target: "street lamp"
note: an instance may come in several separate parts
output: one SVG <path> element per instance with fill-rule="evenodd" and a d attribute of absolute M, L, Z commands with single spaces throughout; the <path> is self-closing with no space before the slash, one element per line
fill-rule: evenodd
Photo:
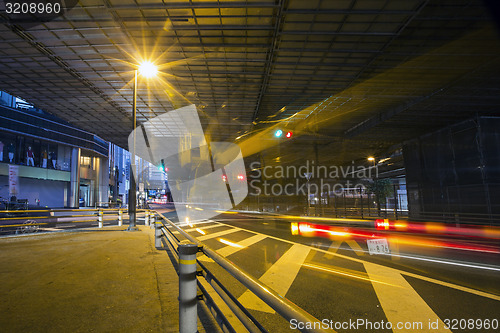
<path fill-rule="evenodd" d="M 133 104 L 133 145 L 131 154 L 130 171 L 130 184 L 128 201 L 129 223 L 128 231 L 136 230 L 136 202 L 137 188 L 135 179 L 133 171 L 135 170 L 135 149 L 136 147 L 135 130 L 137 126 L 136 121 L 136 110 L 137 90 L 138 74 L 140 74 L 146 78 L 151 78 L 157 75 L 158 71 L 156 65 L 150 62 L 143 62 L 134 72 Z"/>

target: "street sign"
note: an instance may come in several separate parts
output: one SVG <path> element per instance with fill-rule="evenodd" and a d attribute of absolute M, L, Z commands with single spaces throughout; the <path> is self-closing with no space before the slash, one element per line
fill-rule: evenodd
<path fill-rule="evenodd" d="M 9 195 L 12 196 L 17 196 L 19 193 L 19 167 L 16 165 L 9 165 Z"/>
<path fill-rule="evenodd" d="M 370 254 L 370 255 L 377 254 L 390 254 L 390 249 L 388 245 L 387 239 L 375 239 L 371 240 L 367 240 L 368 249 Z"/>

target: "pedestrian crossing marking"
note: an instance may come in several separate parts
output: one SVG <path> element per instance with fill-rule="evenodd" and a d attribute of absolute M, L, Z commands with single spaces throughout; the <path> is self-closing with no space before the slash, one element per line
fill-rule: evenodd
<path fill-rule="evenodd" d="M 302 245 L 307 247 L 311 250 L 322 252 L 326 255 L 330 255 L 347 260 L 363 264 L 369 264 L 377 266 L 380 268 L 390 269 L 399 273 L 405 275 L 418 279 L 426 281 L 439 285 L 462 291 L 472 294 L 484 297 L 491 299 L 500 301 L 500 296 L 478 290 L 443 281 L 431 278 L 421 275 L 408 272 L 401 270 L 389 268 L 385 266 L 377 264 L 371 263 L 365 260 L 340 254 L 326 250 L 317 248 L 310 246 Z M 268 238 L 280 241 L 286 243 L 294 245 L 298 245 L 298 243 L 266 234 L 261 234 L 266 236 Z M 259 235 L 260 233 L 246 229 L 235 227 L 234 228 L 238 230 L 242 230 L 254 233 Z M 234 227 L 224 223 L 218 222 L 222 225 L 230 227 Z"/>
<path fill-rule="evenodd" d="M 266 238 L 267 238 L 266 235 L 261 234 L 257 234 L 247 238 L 241 241 L 236 243 L 244 248 L 252 245 Z M 238 247 L 232 246 L 227 246 L 216 251 L 222 256 L 226 257 L 239 251 L 243 249 Z"/>
<path fill-rule="evenodd" d="M 329 252 L 324 254 L 324 258 L 330 259 L 334 257 L 334 256 L 340 247 L 341 244 L 345 242 L 358 256 L 362 256 L 365 254 L 364 251 L 355 240 L 348 240 L 346 241 L 333 241 L 329 248 L 326 250 Z"/>
<path fill-rule="evenodd" d="M 278 259 L 258 280 L 279 294 L 284 297 L 291 286 L 311 249 L 310 247 L 300 244 L 295 244 Z M 246 308 L 274 314 L 275 311 L 265 303 L 252 292 L 247 289 L 238 299 L 241 304 Z"/>
<path fill-rule="evenodd" d="M 351 248 L 358 256 L 362 256 L 366 253 L 364 251 L 355 240 L 347 240 L 346 242 Z"/>
<path fill-rule="evenodd" d="M 203 241 L 209 239 L 218 237 L 231 233 L 238 231 L 239 230 L 233 229 L 230 229 L 226 230 L 210 234 L 197 237 L 198 240 Z"/>
<path fill-rule="evenodd" d="M 458 290 L 472 294 L 492 299 L 500 302 L 500 296 L 470 288 L 443 281 L 438 280 L 424 276 L 416 274 L 398 270 L 400 274 L 404 275 L 425 281 L 440 285 Z"/>
<path fill-rule="evenodd" d="M 365 262 L 364 267 L 370 279 L 379 280 L 385 283 L 371 283 L 379 300 L 382 308 L 389 322 L 394 324 L 399 323 L 409 323 L 418 322 L 422 323 L 424 329 L 427 328 L 429 322 L 439 322 L 438 328 L 431 330 L 434 332 L 452 332 L 444 327 L 446 326 L 437 315 L 420 296 L 398 271 L 384 266 Z M 396 333 L 411 332 L 415 331 L 411 329 L 398 329 L 395 324 L 392 331 Z"/>
<path fill-rule="evenodd" d="M 183 229 L 183 231 L 188 232 L 196 231 L 196 229 L 199 229 L 204 230 L 217 227 L 221 227 L 221 225 L 220 224 L 216 224 L 214 225 L 202 226 L 190 228 L 188 229 Z"/>

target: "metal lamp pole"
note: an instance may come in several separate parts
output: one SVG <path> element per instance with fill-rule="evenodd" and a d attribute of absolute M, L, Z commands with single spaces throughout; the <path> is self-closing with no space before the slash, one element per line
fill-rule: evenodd
<path fill-rule="evenodd" d="M 136 223 L 136 193 L 137 193 L 135 177 L 134 178 L 135 162 L 135 151 L 136 141 L 135 137 L 136 121 L 136 107 L 138 70 L 136 68 L 134 75 L 133 104 L 133 145 L 131 154 L 130 167 L 130 184 L 128 202 L 129 224 L 128 231 L 132 231 L 137 230 Z"/>

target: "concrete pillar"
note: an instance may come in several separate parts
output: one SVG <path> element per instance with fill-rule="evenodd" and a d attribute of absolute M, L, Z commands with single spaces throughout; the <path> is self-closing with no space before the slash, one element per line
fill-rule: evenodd
<path fill-rule="evenodd" d="M 69 205 L 69 207 L 75 208 L 79 208 L 79 199 L 80 177 L 80 158 L 81 152 L 80 148 L 73 148 L 72 151 L 71 163 L 70 182 Z"/>
<path fill-rule="evenodd" d="M 92 199 L 93 197 L 93 202 L 95 206 L 101 206 L 102 204 L 100 198 L 99 189 L 100 191 L 100 177 L 101 163 L 101 159 L 98 157 L 93 157 L 93 178 L 94 176 Z"/>
<path fill-rule="evenodd" d="M 108 202 L 109 200 L 109 174 L 108 159 L 104 157 L 99 157 L 100 163 L 100 169 L 98 174 L 95 175 L 99 178 L 99 185 L 98 192 L 99 202 Z"/>

